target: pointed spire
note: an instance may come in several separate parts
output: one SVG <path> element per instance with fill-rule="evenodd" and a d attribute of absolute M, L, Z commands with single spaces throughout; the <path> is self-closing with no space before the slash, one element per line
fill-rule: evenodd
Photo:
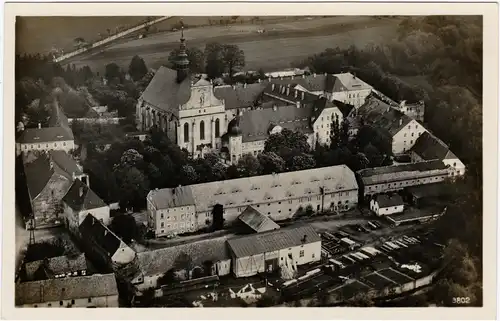
<path fill-rule="evenodd" d="M 189 72 L 189 63 L 188 56 L 186 50 L 186 45 L 183 30 L 184 30 L 184 26 L 182 24 L 181 29 L 180 48 L 179 53 L 177 59 L 177 80 L 179 83 L 183 81 L 187 76 Z"/>

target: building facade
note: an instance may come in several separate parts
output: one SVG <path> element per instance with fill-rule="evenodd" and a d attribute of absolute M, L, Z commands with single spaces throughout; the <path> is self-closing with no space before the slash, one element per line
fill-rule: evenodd
<path fill-rule="evenodd" d="M 17 307 L 40 308 L 89 308 L 106 307 L 115 308 L 119 307 L 117 283 L 114 274 L 95 274 L 90 276 L 83 276 L 68 278 L 47 279 L 47 280 L 28 282 L 16 284 L 15 297 L 15 303 Z"/>
<path fill-rule="evenodd" d="M 211 226 L 213 222 L 215 209 L 220 207 L 226 224 L 230 224 L 237 220 L 238 216 L 249 206 L 253 206 L 258 211 L 276 221 L 284 220 L 292 217 L 299 211 L 310 207 L 315 211 L 334 211 L 339 212 L 346 211 L 356 206 L 358 201 L 358 187 L 354 173 L 345 165 L 334 166 L 293 172 L 259 176 L 184 186 L 177 188 L 174 195 L 172 189 L 163 189 L 149 193 L 150 211 L 148 216 L 152 220 L 157 219 L 155 223 L 150 224 L 157 229 L 162 224 L 160 211 L 171 210 L 165 213 L 173 213 L 173 209 L 181 207 L 186 211 L 187 206 L 194 206 L 195 230 Z M 164 233 L 171 233 L 176 230 L 172 224 L 169 231 L 165 225 Z M 177 222 L 191 222 L 192 214 Z M 180 203 L 176 200 L 178 195 L 185 197 Z"/>
<path fill-rule="evenodd" d="M 63 199 L 65 222 L 67 227 L 74 232 L 77 232 L 79 227 L 88 214 L 90 214 L 100 221 L 105 225 L 109 225 L 110 221 L 110 207 L 101 199 L 86 185 L 78 179 L 76 179 Z"/>
<path fill-rule="evenodd" d="M 69 152 L 75 149 L 74 137 L 62 127 L 48 127 L 44 128 L 41 127 L 37 128 L 33 128 L 25 129 L 19 138 L 16 144 L 16 151 L 19 156 L 22 152 L 39 151 L 50 151 L 57 150 L 67 152 Z"/>
<path fill-rule="evenodd" d="M 295 266 L 316 262 L 321 259 L 321 239 L 311 226 L 305 226 L 288 228 L 233 238 L 228 240 L 229 249 L 232 259 L 232 264 L 233 274 L 237 277 L 246 277 L 266 272 L 273 272 L 279 269 L 293 270 Z M 286 267 L 286 263 L 294 266 Z"/>
<path fill-rule="evenodd" d="M 404 203 L 402 198 L 398 195 L 386 196 L 388 195 L 378 195 L 370 201 L 370 208 L 377 216 L 392 215 L 390 214 L 400 213 L 404 211 Z"/>
<path fill-rule="evenodd" d="M 380 167 L 365 169 L 358 171 L 357 174 L 362 185 L 362 189 L 364 197 L 370 197 L 374 195 L 390 192 L 399 191 L 411 186 L 416 186 L 441 182 L 449 178 L 450 175 L 447 166 L 441 161 L 431 161 L 392 166 Z"/>

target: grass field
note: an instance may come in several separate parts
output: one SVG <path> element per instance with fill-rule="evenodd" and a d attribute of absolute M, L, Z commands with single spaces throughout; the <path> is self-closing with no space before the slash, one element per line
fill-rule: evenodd
<path fill-rule="evenodd" d="M 185 31 L 188 47 L 197 47 L 203 49 L 206 43 L 214 41 L 238 45 L 245 53 L 247 70 L 254 70 L 261 68 L 268 70 L 273 70 L 289 67 L 291 62 L 298 60 L 319 52 L 327 48 L 336 47 L 345 48 L 351 45 L 362 47 L 370 43 L 379 44 L 390 41 L 395 38 L 399 19 L 393 18 L 377 19 L 372 17 L 352 16 L 305 19 L 290 18 L 279 21 L 264 22 L 257 24 L 248 24 L 225 26 L 206 26 L 202 28 L 190 28 Z M 103 72 L 106 64 L 114 62 L 126 69 L 132 58 L 136 54 L 144 58 L 149 68 L 156 68 L 167 62 L 168 55 L 171 50 L 178 47 L 180 32 L 165 32 L 155 34 L 143 39 L 128 39 L 97 52 L 66 61 L 77 66 L 89 65 L 94 71 Z M 267 31 L 263 34 L 258 34 L 257 30 L 262 28 Z"/>
<path fill-rule="evenodd" d="M 87 41 L 92 42 L 100 39 L 99 32 L 104 36 L 108 34 L 107 28 L 113 33 L 118 28 L 122 30 L 136 25 L 146 20 L 146 16 L 123 16 L 107 17 L 103 16 L 79 17 L 72 17 L 57 16 L 53 17 L 18 17 L 16 21 L 16 53 L 47 53 L 54 49 L 62 49 L 66 52 L 72 51 L 75 38 L 81 37 Z M 208 17 L 198 16 L 200 17 L 183 17 L 182 20 L 188 26 L 209 25 L 209 19 L 214 20 L 219 20 L 225 18 L 216 16 Z M 162 31 L 171 30 L 173 25 L 179 22 L 180 17 L 173 17 L 153 26 L 152 30 Z M 277 17 L 269 16 L 259 18 L 264 21 L 284 20 L 293 19 L 288 17 Z M 254 17 L 250 17 L 240 16 L 235 19 L 236 22 L 247 22 Z M 231 17 L 224 17 L 227 19 Z"/>

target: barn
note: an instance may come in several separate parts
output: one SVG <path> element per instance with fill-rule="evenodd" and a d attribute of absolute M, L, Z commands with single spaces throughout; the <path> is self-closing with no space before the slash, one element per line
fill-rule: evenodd
<path fill-rule="evenodd" d="M 281 267 L 290 270 L 296 270 L 297 266 L 318 261 L 321 259 L 321 238 L 310 225 L 302 225 L 293 227 L 259 233 L 234 238 L 227 240 L 232 262 L 233 272 L 236 277 L 247 277 L 261 273 L 278 271 Z"/>

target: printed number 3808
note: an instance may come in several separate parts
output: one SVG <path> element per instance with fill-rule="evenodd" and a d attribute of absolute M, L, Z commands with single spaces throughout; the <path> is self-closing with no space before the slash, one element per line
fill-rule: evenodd
<path fill-rule="evenodd" d="M 454 305 L 455 304 L 469 304 L 470 302 L 470 297 L 453 297 L 452 301 Z"/>

